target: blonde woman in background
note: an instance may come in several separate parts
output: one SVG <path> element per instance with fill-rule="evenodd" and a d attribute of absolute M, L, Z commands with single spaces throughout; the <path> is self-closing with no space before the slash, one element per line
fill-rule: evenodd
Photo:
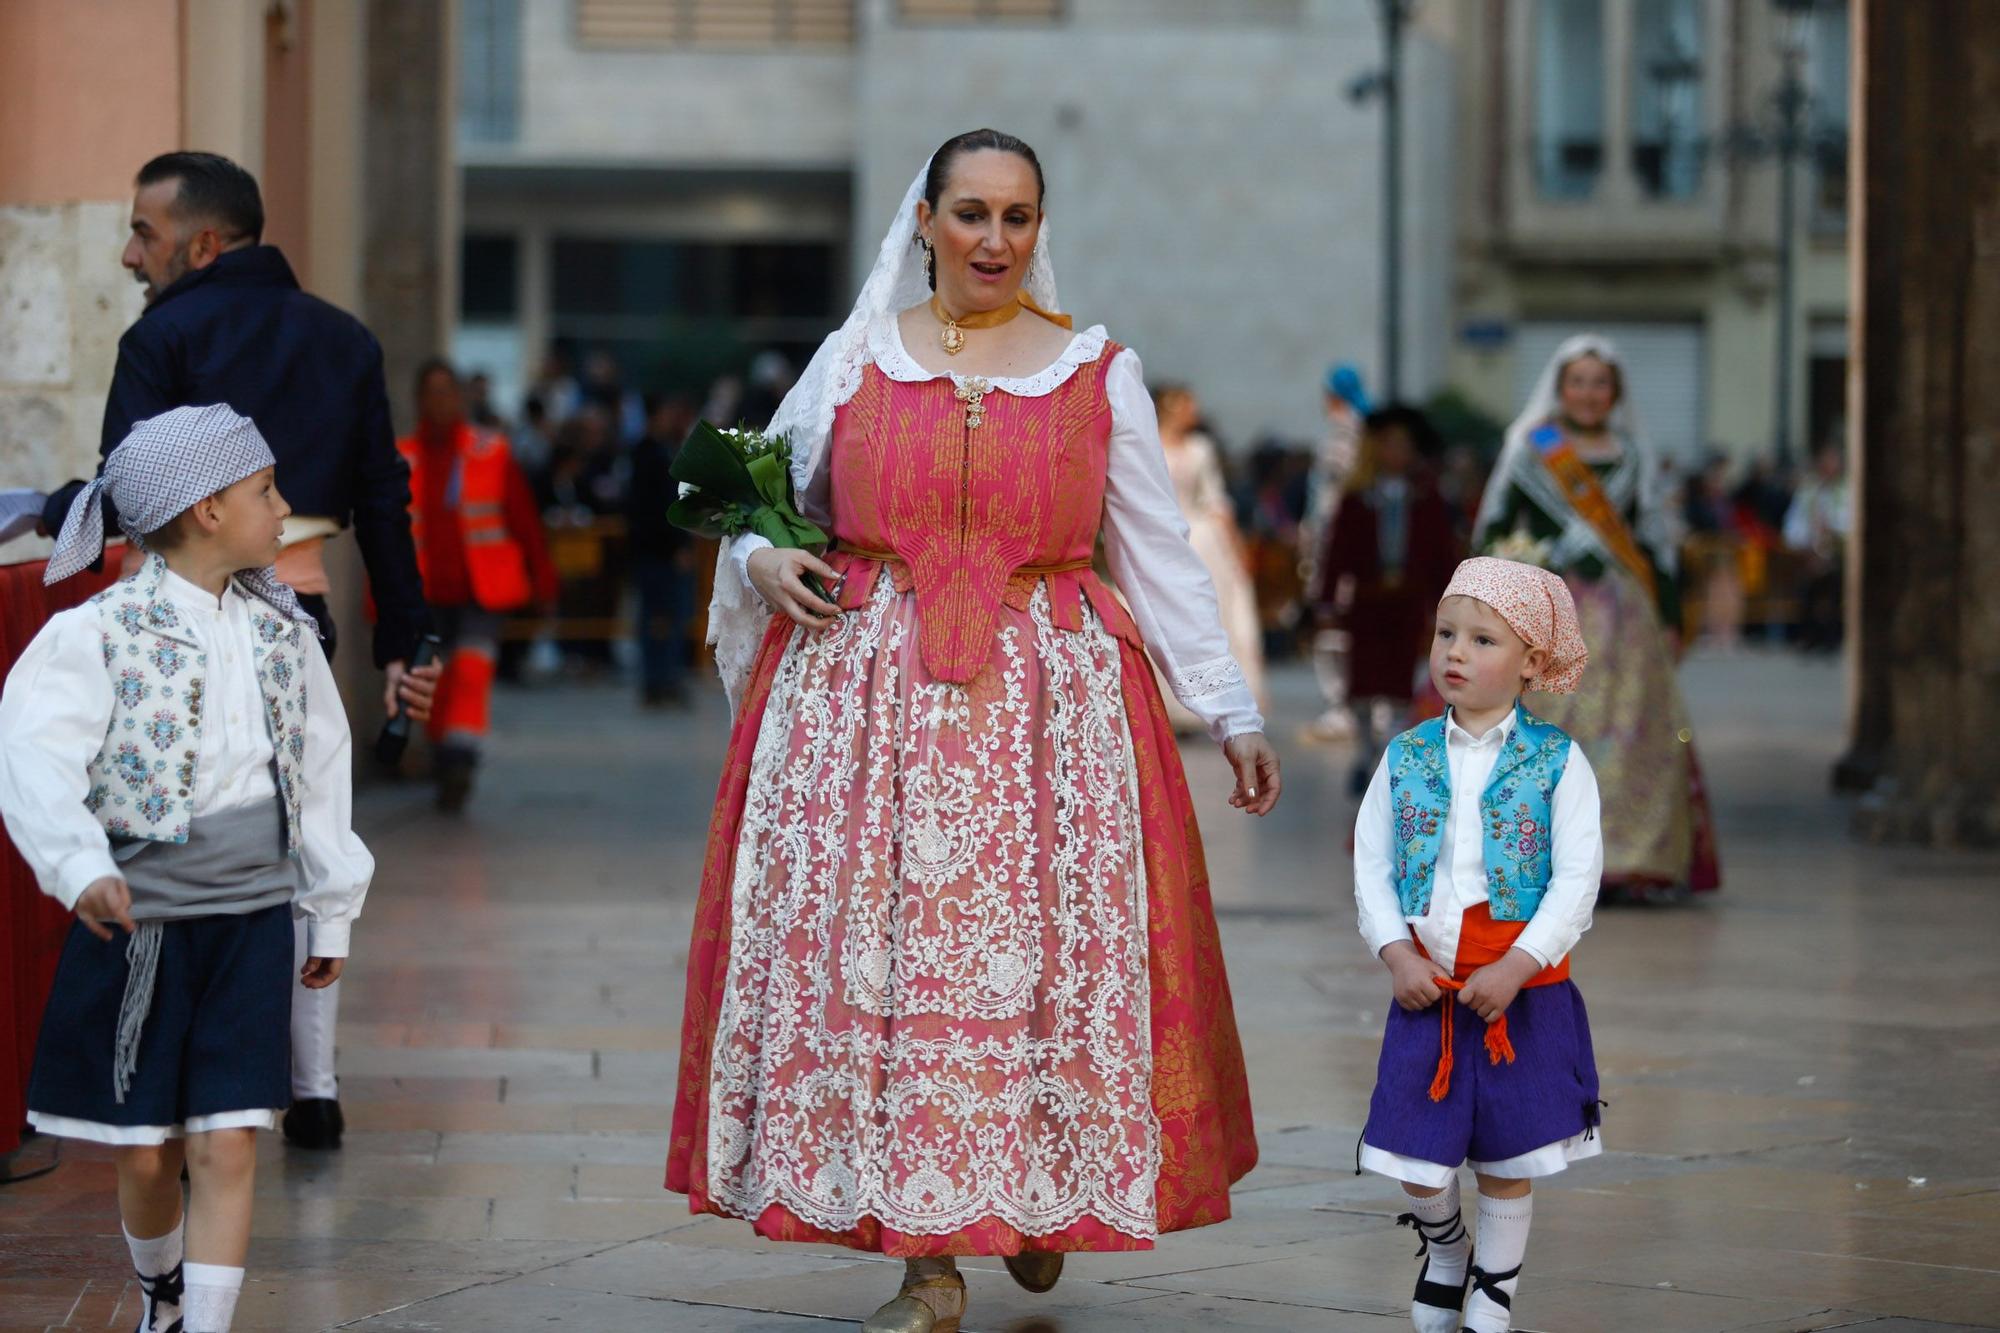
<path fill-rule="evenodd" d="M 1189 539 L 1214 583 L 1221 619 L 1231 651 L 1261 708 L 1265 701 L 1261 627 L 1255 593 L 1216 446 L 1202 428 L 1203 420 L 1199 398 L 1184 384 L 1162 384 L 1153 391 L 1169 475 L 1189 530 Z M 1164 689 L 1169 713 L 1176 733 L 1191 734 L 1205 732 L 1205 725 Z"/>

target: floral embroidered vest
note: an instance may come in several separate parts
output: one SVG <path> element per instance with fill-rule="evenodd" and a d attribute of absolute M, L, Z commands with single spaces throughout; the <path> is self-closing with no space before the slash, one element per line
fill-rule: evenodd
<path fill-rule="evenodd" d="M 1037 582 L 1048 586 L 1054 623 L 1067 631 L 1082 628 L 1080 606 L 1087 601 L 1112 634 L 1139 643 L 1129 616 L 1089 567 L 1103 515 L 1112 413 L 1104 382 L 1122 347 L 1106 339 L 1099 353 L 1045 394 L 1020 397 L 981 381 L 942 377 L 912 382 L 895 380 L 870 363 L 853 398 L 835 414 L 830 462 L 835 536 L 841 548 L 892 554 L 898 588 L 913 587 L 919 609 L 919 652 L 927 672 L 941 681 L 968 683 L 990 662 L 1002 606 L 1025 608 Z M 869 560 L 867 568 L 847 578 L 840 601 L 847 608 L 863 604 L 881 565 Z M 849 559 L 838 550 L 830 559 L 846 573 Z"/>
<path fill-rule="evenodd" d="M 1517 704 L 1515 723 L 1480 800 L 1489 911 L 1496 921 L 1527 921 L 1534 915 L 1551 878 L 1551 810 L 1553 793 L 1565 769 L 1572 739 L 1564 731 L 1539 719 Z M 1405 916 L 1422 917 L 1429 908 L 1451 798 L 1445 720 L 1438 716 L 1393 739 L 1387 755 L 1394 834 L 1395 883 Z"/>
<path fill-rule="evenodd" d="M 86 806 L 113 838 L 184 843 L 188 837 L 204 704 L 206 654 L 188 630 L 172 600 L 159 592 L 166 564 L 154 554 L 132 575 L 90 599 L 100 618 L 105 666 L 115 695 L 111 722 L 102 748 L 90 765 Z M 307 701 L 301 653 L 319 650 L 299 623 L 253 600 L 253 658 L 265 705 L 265 721 L 276 755 L 276 781 L 285 805 L 288 849 L 297 852 Z"/>

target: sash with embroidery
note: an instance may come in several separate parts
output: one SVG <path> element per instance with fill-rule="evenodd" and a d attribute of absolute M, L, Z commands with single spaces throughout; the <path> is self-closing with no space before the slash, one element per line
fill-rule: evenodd
<path fill-rule="evenodd" d="M 1569 502 L 1599 535 L 1608 551 L 1635 576 L 1650 596 L 1657 597 L 1655 575 L 1651 564 L 1638 545 L 1627 524 L 1605 492 L 1594 471 L 1554 424 L 1544 424 L 1530 435 L 1530 441 Z"/>

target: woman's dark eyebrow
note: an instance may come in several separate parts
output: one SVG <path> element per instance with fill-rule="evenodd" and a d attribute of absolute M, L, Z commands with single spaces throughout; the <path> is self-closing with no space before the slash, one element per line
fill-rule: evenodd
<path fill-rule="evenodd" d="M 989 207 L 984 199 L 974 197 L 963 197 L 952 200 L 951 208 L 956 209 L 971 206 L 982 208 Z M 1006 210 L 1020 209 L 1029 211 L 1033 206 L 1024 200 L 1006 205 Z"/>

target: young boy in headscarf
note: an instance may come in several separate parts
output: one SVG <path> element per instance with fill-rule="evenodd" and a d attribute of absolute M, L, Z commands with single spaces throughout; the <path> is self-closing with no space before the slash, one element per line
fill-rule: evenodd
<path fill-rule="evenodd" d="M 179 408 L 136 424 L 71 510 L 45 574 L 51 584 L 88 565 L 103 548 L 103 494 L 146 557 L 138 572 L 45 624 L 8 675 L 0 700 L 0 817 L 44 890 L 76 912 L 44 1018 L 28 1095 L 29 1123 L 44 1133 L 114 1146 L 122 1223 L 145 1298 L 139 1333 L 219 1333 L 230 1328 L 248 1246 L 257 1129 L 269 1129 L 290 1100 L 288 1056 L 294 912 L 308 919 L 309 943 L 301 984 L 320 989 L 339 977 L 374 861 L 350 828 L 349 729 L 311 618 L 272 572 L 288 507 L 274 485 L 272 453 L 252 422 L 223 406 Z M 182 1165 L 192 1182 L 183 1227 Z"/>
<path fill-rule="evenodd" d="M 1356 894 L 1361 934 L 1390 972 L 1394 995 L 1357 1165 L 1402 1181 L 1423 1259 L 1411 1313 L 1418 1333 L 1501 1333 L 1509 1327 L 1532 1215 L 1531 1181 L 1598 1152 L 1598 1083 L 1583 1000 L 1569 977 L 1568 955 L 1590 922 L 1603 860 L 1597 788 L 1589 763 L 1568 736 L 1522 707 L 1523 691 L 1571 692 L 1588 660 L 1569 589 L 1555 573 L 1510 561 L 1477 557 L 1458 566 L 1439 603 L 1428 665 L 1449 711 L 1392 740 L 1364 796 L 1355 837 Z M 1477 1241 L 1461 1216 L 1458 1170 L 1470 1165 L 1478 1181 Z"/>

